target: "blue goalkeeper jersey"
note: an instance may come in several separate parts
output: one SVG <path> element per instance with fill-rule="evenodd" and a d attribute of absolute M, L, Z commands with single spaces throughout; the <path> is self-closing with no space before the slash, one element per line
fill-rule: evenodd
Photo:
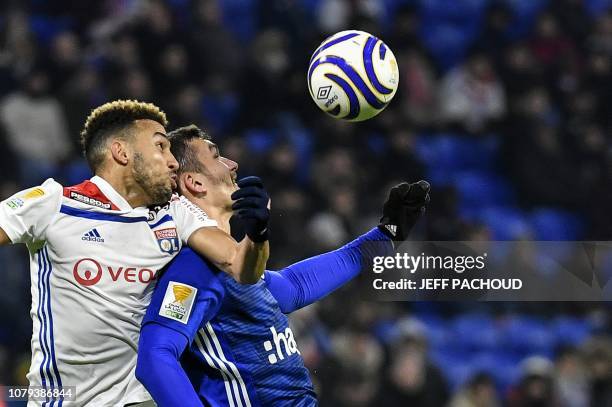
<path fill-rule="evenodd" d="M 308 370 L 304 365 L 286 315 L 282 313 L 276 300 L 267 288 L 264 279 L 253 285 L 241 285 L 224 273 L 213 272 L 214 268 L 188 248 L 184 248 L 161 276 L 143 323 L 155 322 L 183 333 L 189 338 L 189 348 L 183 353 L 181 364 L 204 405 L 209 406 L 309 406 L 318 405 Z M 177 294 L 182 297 L 182 302 L 177 299 Z"/>

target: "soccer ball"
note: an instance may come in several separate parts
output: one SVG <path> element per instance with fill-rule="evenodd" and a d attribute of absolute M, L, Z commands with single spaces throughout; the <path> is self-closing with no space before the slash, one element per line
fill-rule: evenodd
<path fill-rule="evenodd" d="M 369 119 L 382 111 L 395 95 L 399 81 L 399 72 L 394 54 L 381 40 L 366 32 L 354 30 L 338 32 L 327 39 L 315 50 L 310 60 L 307 79 L 310 95 L 319 108 L 332 117 L 350 121 L 361 121 Z"/>

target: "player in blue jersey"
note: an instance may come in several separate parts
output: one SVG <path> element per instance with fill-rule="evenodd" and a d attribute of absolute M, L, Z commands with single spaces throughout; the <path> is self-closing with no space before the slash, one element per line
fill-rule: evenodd
<path fill-rule="evenodd" d="M 414 184 L 403 183 L 391 189 L 379 226 L 339 249 L 299 262 L 279 271 L 266 271 L 263 280 L 252 286 L 240 285 L 216 270 L 212 265 L 189 249 L 184 249 L 168 267 L 160 279 L 142 326 L 136 375 L 160 406 L 311 406 L 317 404 L 316 395 L 289 325 L 286 314 L 318 300 L 355 277 L 373 256 L 392 253 L 392 240 L 403 240 L 422 212 L 429 199 L 429 184 L 422 181 Z M 243 211 L 249 211 L 249 224 L 243 225 L 247 235 L 256 241 L 259 236 L 251 236 L 269 216 L 269 199 L 258 177 L 248 177 L 235 184 L 237 164 L 219 155 L 218 149 L 202 131 L 193 125 L 170 132 L 172 152 L 180 163 L 179 191 L 201 208 L 225 230 L 229 232 L 233 206 L 239 201 Z"/>

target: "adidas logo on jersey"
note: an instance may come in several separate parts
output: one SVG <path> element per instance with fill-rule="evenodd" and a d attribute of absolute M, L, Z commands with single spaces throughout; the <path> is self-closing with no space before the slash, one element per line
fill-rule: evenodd
<path fill-rule="evenodd" d="M 100 242 L 104 242 L 104 240 L 99 233 L 96 228 L 94 228 L 82 236 L 82 240 L 85 241 Z"/>
<path fill-rule="evenodd" d="M 388 224 L 389 225 L 385 225 L 385 228 L 394 236 L 396 236 L 397 232 L 397 227 L 396 225 L 392 225 Z"/>
<path fill-rule="evenodd" d="M 292 330 L 288 327 L 282 332 L 278 333 L 274 327 L 269 327 L 274 341 L 265 341 L 263 345 L 266 352 L 274 351 L 268 355 L 268 360 L 270 364 L 275 364 L 280 360 L 284 360 L 285 355 L 290 356 L 294 354 L 300 354 Z M 281 342 L 283 345 L 281 348 Z"/>

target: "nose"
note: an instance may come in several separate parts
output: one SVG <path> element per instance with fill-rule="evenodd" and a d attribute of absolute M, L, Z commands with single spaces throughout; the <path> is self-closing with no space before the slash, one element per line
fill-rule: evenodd
<path fill-rule="evenodd" d="M 221 157 L 222 162 L 228 167 L 231 172 L 237 172 L 239 166 L 238 163 L 225 157 Z"/>
<path fill-rule="evenodd" d="M 168 162 L 168 166 L 171 170 L 176 171 L 179 169 L 179 164 L 174 155 L 170 153 L 170 157 Z"/>

